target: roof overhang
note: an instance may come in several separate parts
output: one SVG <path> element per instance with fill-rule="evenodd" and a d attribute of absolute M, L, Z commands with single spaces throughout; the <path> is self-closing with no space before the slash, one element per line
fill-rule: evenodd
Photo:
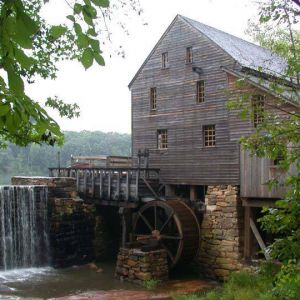
<path fill-rule="evenodd" d="M 227 73 L 237 78 L 245 80 L 245 81 L 251 85 L 256 87 L 261 90 L 277 98 L 281 99 L 285 102 L 290 104 L 298 108 L 300 108 L 300 90 L 298 89 L 293 89 L 293 88 L 278 84 L 266 79 L 256 76 L 235 70 L 233 70 L 223 66 L 221 66 L 221 69 Z M 273 88 L 271 87 L 275 84 L 284 92 L 280 93 L 275 92 Z"/>

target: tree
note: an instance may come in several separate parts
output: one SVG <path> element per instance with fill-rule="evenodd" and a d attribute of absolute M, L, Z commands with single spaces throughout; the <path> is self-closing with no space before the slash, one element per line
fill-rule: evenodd
<path fill-rule="evenodd" d="M 24 84 L 25 80 L 30 84 L 34 83 L 36 77 L 55 79 L 57 71 L 57 62 L 64 60 L 78 60 L 87 70 L 95 62 L 101 66 L 105 64 L 100 47 L 99 33 L 103 40 L 110 37 L 106 21 L 112 18 L 113 12 L 120 9 L 124 11 L 126 7 L 140 14 L 141 10 L 137 0 L 130 0 L 126 2 L 119 0 L 65 0 L 70 10 L 70 14 L 66 16 L 66 24 L 50 25 L 40 16 L 41 9 L 50 0 L 0 0 L 0 147 L 4 147 L 8 141 L 18 145 L 23 146 L 33 143 L 54 145 L 56 143 L 61 144 L 63 140 L 63 135 L 57 122 L 50 117 L 43 105 L 26 95 Z M 45 100 L 45 106 L 58 110 L 61 117 L 73 118 L 79 116 L 79 107 L 75 104 L 67 104 L 55 97 Z M 104 25 L 106 34 L 102 34 Z"/>
<path fill-rule="evenodd" d="M 267 84 L 272 91 L 278 95 L 289 93 L 298 108 L 293 111 L 285 110 L 281 104 L 285 101 L 274 102 L 274 106 L 285 112 L 286 118 L 282 119 L 278 115 L 267 110 L 259 113 L 263 115 L 262 121 L 251 135 L 241 139 L 242 146 L 250 151 L 252 155 L 263 157 L 278 161 L 280 170 L 286 172 L 293 167 L 296 171 L 285 178 L 287 192 L 284 198 L 276 203 L 278 207 L 263 210 L 265 215 L 260 219 L 263 228 L 269 232 L 275 234 L 276 238 L 269 248 L 272 257 L 282 262 L 283 266 L 275 281 L 274 293 L 278 295 L 280 299 L 297 299 L 300 288 L 300 171 L 300 92 L 300 35 L 294 26 L 299 24 L 300 10 L 300 1 L 284 0 L 266 0 L 260 2 L 259 24 L 251 24 L 249 32 L 262 46 L 266 46 L 286 58 L 287 64 L 286 74 L 282 74 L 276 78 L 261 79 L 261 84 Z M 242 95 L 239 100 L 228 105 L 241 110 L 241 115 L 255 117 L 249 106 L 249 95 Z M 273 178 L 268 184 L 272 187 L 278 183 L 277 178 Z"/>

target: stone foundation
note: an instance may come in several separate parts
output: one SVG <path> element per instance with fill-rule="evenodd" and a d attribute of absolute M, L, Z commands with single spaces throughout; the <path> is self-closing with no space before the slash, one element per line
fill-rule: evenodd
<path fill-rule="evenodd" d="M 167 254 L 165 250 L 157 250 L 148 252 L 144 252 L 139 249 L 133 249 L 121 248 L 118 257 L 116 271 L 116 278 L 134 283 L 141 284 L 145 281 L 152 279 L 159 280 L 167 280 L 169 271 L 168 267 Z"/>
<path fill-rule="evenodd" d="M 201 273 L 205 276 L 214 279 L 219 279 L 223 280 L 227 278 L 230 272 L 240 270 L 242 267 L 241 258 L 242 260 L 243 226 L 243 213 L 241 201 L 238 195 L 238 187 L 234 186 L 225 186 L 208 186 L 208 188 L 205 200 L 206 208 L 201 226 L 201 242 L 198 260 Z"/>

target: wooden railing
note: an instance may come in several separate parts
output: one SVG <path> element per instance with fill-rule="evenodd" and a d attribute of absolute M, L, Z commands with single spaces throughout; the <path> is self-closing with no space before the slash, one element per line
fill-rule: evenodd
<path fill-rule="evenodd" d="M 142 198 L 148 197 L 157 198 L 158 196 L 159 182 L 159 169 L 147 168 L 102 168 L 98 167 L 88 168 L 49 168 L 49 173 L 50 177 L 71 177 L 76 178 L 76 183 L 77 191 L 82 198 L 86 200 L 91 199 L 100 201 L 104 205 L 111 205 L 124 206 L 132 204 L 137 205 Z"/>

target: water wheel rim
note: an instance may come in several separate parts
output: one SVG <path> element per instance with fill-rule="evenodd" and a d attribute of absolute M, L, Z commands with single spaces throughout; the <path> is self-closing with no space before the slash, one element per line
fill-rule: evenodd
<path fill-rule="evenodd" d="M 157 207 L 163 208 L 165 212 L 168 212 L 168 218 L 162 226 L 160 232 L 154 237 L 159 238 L 162 246 L 167 252 L 169 260 L 170 267 L 174 267 L 180 260 L 182 256 L 184 249 L 185 243 L 183 230 L 184 226 L 178 215 L 178 206 L 181 206 L 181 209 L 185 210 L 185 212 L 194 217 L 192 224 L 197 226 L 198 236 L 195 237 L 197 241 L 196 242 L 199 246 L 200 234 L 200 229 L 198 221 L 193 211 L 184 203 L 178 200 L 172 200 L 164 201 L 156 200 L 150 202 L 146 204 L 140 209 L 133 225 L 134 231 L 135 236 L 139 236 L 137 225 L 141 218 L 150 231 L 147 237 L 151 237 L 153 235 L 153 231 L 157 230 Z M 172 219 L 176 227 L 178 234 L 171 236 L 163 233 L 163 231 L 167 225 Z M 149 209 L 153 209 L 154 213 L 154 226 L 152 226 L 145 216 L 144 213 Z M 170 249 L 166 243 L 166 240 L 173 240 L 178 240 L 175 253 Z"/>

